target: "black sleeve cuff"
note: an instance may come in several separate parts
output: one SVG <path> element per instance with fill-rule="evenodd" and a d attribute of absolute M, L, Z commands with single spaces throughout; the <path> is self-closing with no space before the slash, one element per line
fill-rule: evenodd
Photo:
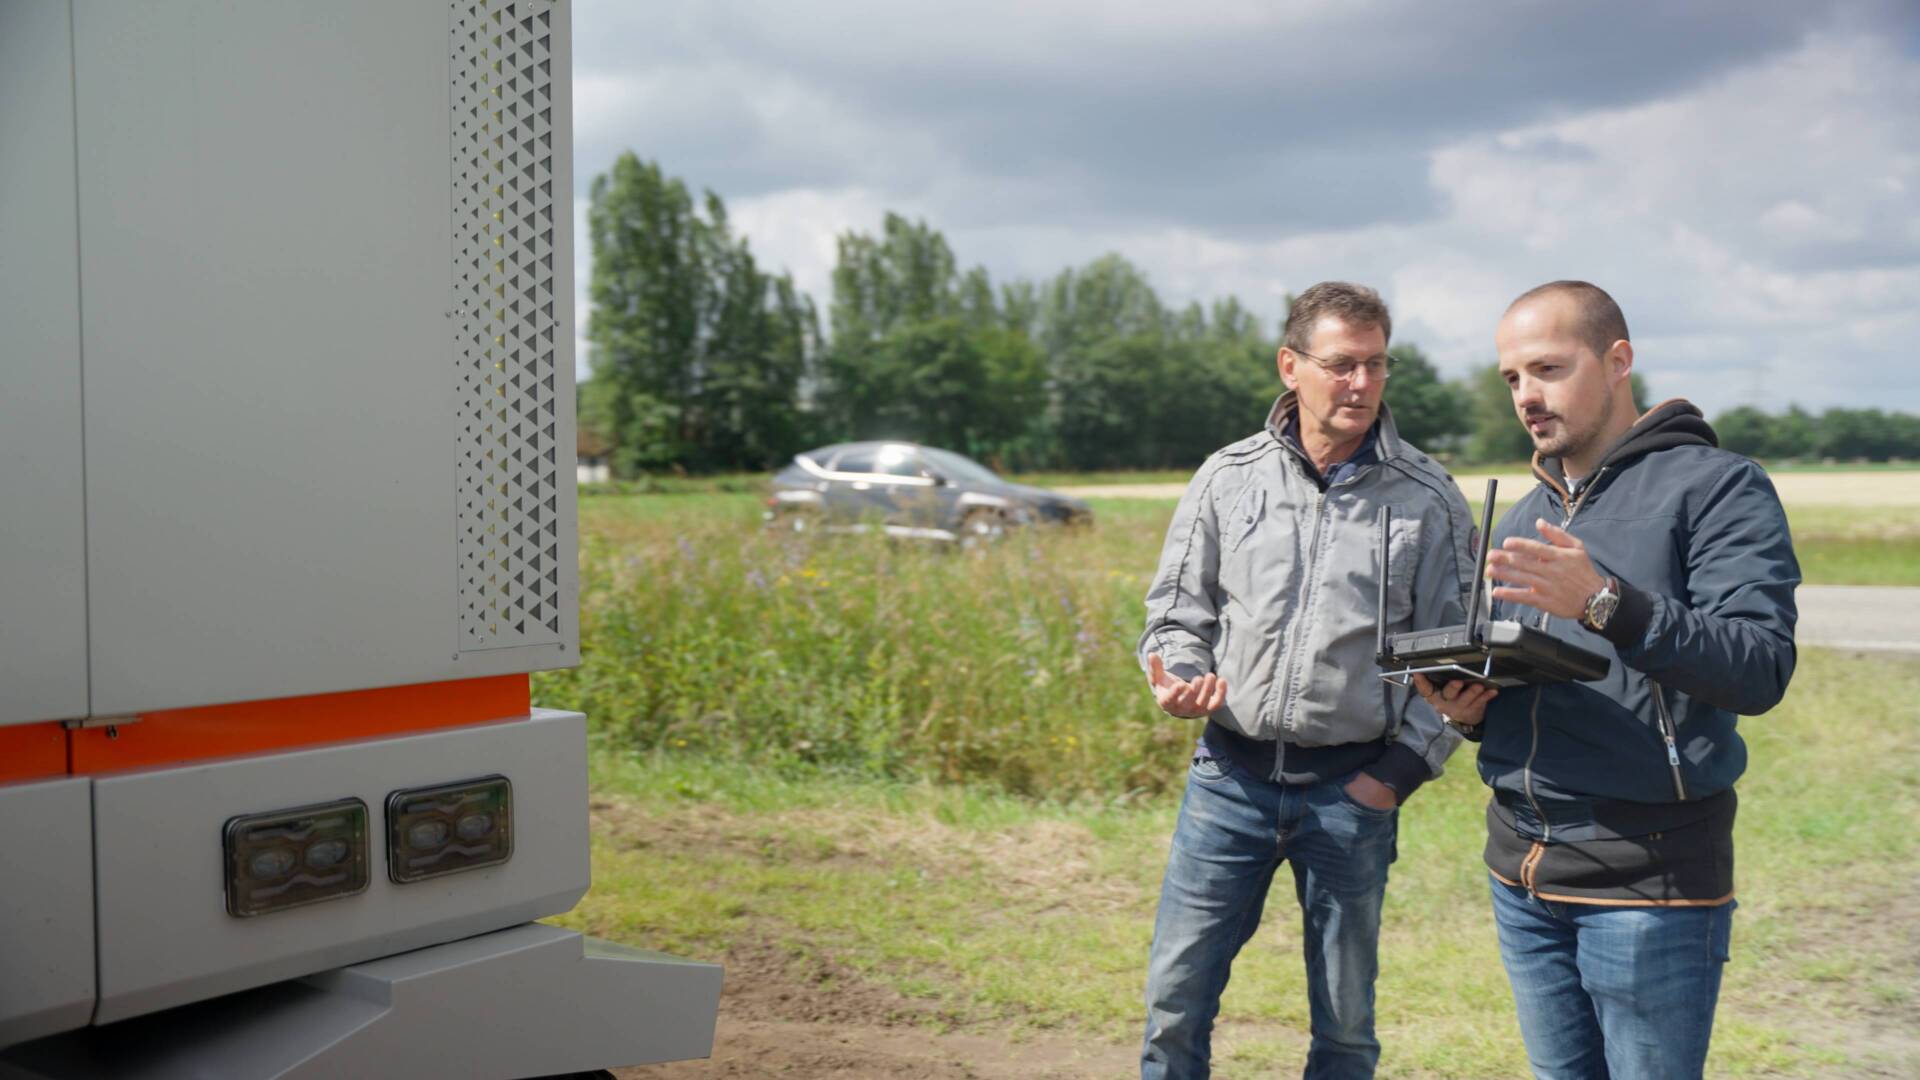
<path fill-rule="evenodd" d="M 1653 603 L 1651 594 L 1619 581 L 1620 600 L 1601 635 L 1622 651 L 1636 646 L 1642 639 L 1653 617 Z"/>
<path fill-rule="evenodd" d="M 1361 770 L 1395 792 L 1399 802 L 1404 804 L 1419 786 L 1431 778 L 1431 773 L 1424 759 L 1405 744 L 1397 742 L 1389 745 L 1383 756 Z"/>

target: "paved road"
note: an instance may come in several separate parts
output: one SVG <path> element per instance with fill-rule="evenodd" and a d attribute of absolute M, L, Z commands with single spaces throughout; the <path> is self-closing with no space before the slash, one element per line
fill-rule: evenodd
<path fill-rule="evenodd" d="M 1801 586 L 1796 593 L 1799 609 L 1796 638 L 1801 645 L 1920 655 L 1920 587 L 1826 586 Z"/>

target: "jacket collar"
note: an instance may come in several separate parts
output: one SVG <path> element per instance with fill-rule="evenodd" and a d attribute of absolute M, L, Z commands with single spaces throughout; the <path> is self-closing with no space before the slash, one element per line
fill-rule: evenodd
<path fill-rule="evenodd" d="M 1304 450 L 1293 440 L 1287 438 L 1284 432 L 1289 415 L 1297 411 L 1298 403 L 1296 391 L 1288 390 L 1278 398 L 1270 411 L 1265 424 L 1266 431 L 1277 441 L 1305 459 Z M 1398 435 L 1387 404 L 1383 400 L 1372 430 L 1376 441 L 1375 454 L 1382 461 L 1401 456 L 1404 445 Z"/>

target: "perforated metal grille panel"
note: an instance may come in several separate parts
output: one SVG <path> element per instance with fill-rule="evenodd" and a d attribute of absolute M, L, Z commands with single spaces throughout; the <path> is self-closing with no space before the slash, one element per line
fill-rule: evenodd
<path fill-rule="evenodd" d="M 573 448 L 556 445 L 556 387 L 568 391 L 571 380 L 556 378 L 551 0 L 462 0 L 451 5 L 451 92 L 457 430 L 460 649 L 471 650 L 555 643 L 560 640 L 560 559 L 573 557 L 570 543 L 563 551 L 556 498 Z"/>

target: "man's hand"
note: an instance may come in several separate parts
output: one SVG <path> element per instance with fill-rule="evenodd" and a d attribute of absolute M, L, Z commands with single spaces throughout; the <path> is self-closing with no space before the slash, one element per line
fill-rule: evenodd
<path fill-rule="evenodd" d="M 1524 604 L 1563 618 L 1577 619 L 1585 613 L 1587 601 L 1607 583 L 1594 567 L 1581 540 L 1543 519 L 1537 519 L 1536 526 L 1547 543 L 1516 537 L 1507 538 L 1499 549 L 1487 553 L 1490 576 L 1508 584 L 1493 589 L 1492 598 Z"/>
<path fill-rule="evenodd" d="M 1149 655 L 1149 682 L 1159 706 L 1170 715 L 1189 719 L 1207 716 L 1224 705 L 1227 694 L 1227 683 L 1211 672 L 1191 681 L 1183 680 L 1166 672 L 1160 656 L 1154 653 Z"/>
<path fill-rule="evenodd" d="M 1461 680 L 1452 681 L 1437 689 L 1424 675 L 1416 674 L 1411 677 L 1416 691 L 1445 719 L 1463 727 L 1472 727 L 1482 722 L 1486 704 L 1498 695 L 1498 688 L 1489 685 Z"/>
<path fill-rule="evenodd" d="M 1394 790 L 1365 772 L 1359 772 L 1345 785 L 1344 790 L 1348 797 L 1361 804 L 1377 810 L 1390 810 L 1398 806 L 1398 797 Z"/>

